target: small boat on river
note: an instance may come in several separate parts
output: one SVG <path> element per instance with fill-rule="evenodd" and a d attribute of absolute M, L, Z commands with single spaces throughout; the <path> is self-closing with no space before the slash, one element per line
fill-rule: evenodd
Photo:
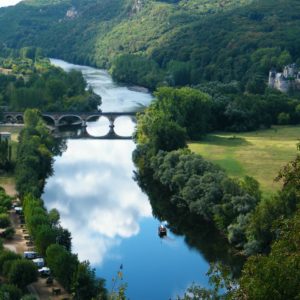
<path fill-rule="evenodd" d="M 166 236 L 167 234 L 167 229 L 164 225 L 160 225 L 158 228 L 158 234 L 160 238 L 162 238 Z"/>

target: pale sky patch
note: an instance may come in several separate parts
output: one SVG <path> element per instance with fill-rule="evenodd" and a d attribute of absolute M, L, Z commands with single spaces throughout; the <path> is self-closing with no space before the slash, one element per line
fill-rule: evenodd
<path fill-rule="evenodd" d="M 12 6 L 17 4 L 18 3 L 22 1 L 23 0 L 0 0 L 0 7 Z"/>

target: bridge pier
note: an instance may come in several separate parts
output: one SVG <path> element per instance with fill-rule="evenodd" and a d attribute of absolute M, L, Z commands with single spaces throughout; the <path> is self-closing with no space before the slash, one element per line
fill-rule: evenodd
<path fill-rule="evenodd" d="M 112 116 L 110 116 L 108 117 L 109 123 L 109 130 L 108 135 L 115 136 L 116 134 L 114 130 L 115 125 L 114 124 L 116 118 Z"/>
<path fill-rule="evenodd" d="M 59 126 L 59 119 L 55 118 L 54 119 L 54 124 L 55 128 L 58 128 Z"/>

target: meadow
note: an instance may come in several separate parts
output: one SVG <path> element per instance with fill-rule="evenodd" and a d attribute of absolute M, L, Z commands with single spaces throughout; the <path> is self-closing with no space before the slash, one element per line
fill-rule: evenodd
<path fill-rule="evenodd" d="M 197 142 L 190 142 L 189 147 L 192 151 L 201 155 L 205 158 L 226 170 L 229 176 L 241 178 L 246 175 L 253 177 L 258 181 L 264 194 L 267 195 L 272 193 L 280 188 L 280 183 L 273 181 L 280 169 L 288 162 L 295 158 L 297 151 L 297 144 L 300 138 L 300 126 L 274 126 L 270 129 L 244 133 L 216 133 L 207 135 L 204 140 Z"/>

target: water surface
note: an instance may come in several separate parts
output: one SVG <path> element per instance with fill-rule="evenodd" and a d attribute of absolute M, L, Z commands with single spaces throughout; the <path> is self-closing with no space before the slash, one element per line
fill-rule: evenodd
<path fill-rule="evenodd" d="M 67 140 L 68 147 L 61 157 L 56 157 L 54 167 L 55 173 L 47 182 L 43 198 L 48 209 L 57 208 L 61 215 L 61 224 L 72 232 L 73 251 L 78 254 L 80 260 L 89 260 L 99 276 L 104 277 L 107 281 L 108 290 L 112 289 L 112 278 L 116 277 L 119 266 L 123 265 L 124 281 L 128 284 L 127 295 L 132 300 L 168 300 L 183 292 L 191 283 L 196 282 L 204 286 L 208 284 L 206 273 L 208 269 L 208 264 L 199 252 L 188 247 L 183 238 L 169 233 L 168 237 L 162 240 L 158 237 L 157 230 L 159 223 L 152 215 L 152 210 L 146 195 L 140 189 L 133 179 L 134 169 L 131 156 L 135 146 L 132 141 L 106 141 L 88 140 Z M 66 70 L 75 68 L 82 71 L 87 81 L 103 99 L 102 111 L 128 111 L 137 110 L 151 102 L 152 96 L 146 93 L 141 93 L 116 85 L 106 71 L 82 66 L 75 66 L 59 60 L 51 60 L 54 64 L 59 65 Z M 116 123 L 116 132 L 128 136 L 134 128 L 134 123 L 128 118 L 120 118 Z M 101 130 L 105 131 L 105 121 L 100 119 L 97 123 L 88 125 L 88 130 L 95 135 L 100 134 Z"/>

